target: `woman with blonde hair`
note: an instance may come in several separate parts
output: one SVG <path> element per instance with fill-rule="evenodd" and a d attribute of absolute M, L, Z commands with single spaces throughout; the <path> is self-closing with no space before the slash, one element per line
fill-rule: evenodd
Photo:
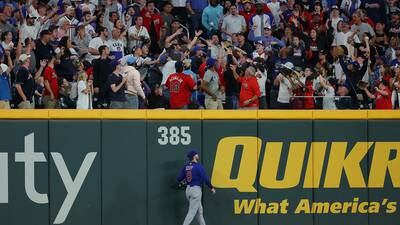
<path fill-rule="evenodd" d="M 92 80 L 87 81 L 87 75 L 83 70 L 83 65 L 81 62 L 79 66 L 78 78 L 77 91 L 78 95 L 77 104 L 77 109 L 93 109 L 92 104 L 92 97 L 93 91 Z"/>

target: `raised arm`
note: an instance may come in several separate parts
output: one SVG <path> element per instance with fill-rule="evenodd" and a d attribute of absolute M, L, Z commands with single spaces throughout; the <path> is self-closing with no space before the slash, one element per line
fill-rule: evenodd
<path fill-rule="evenodd" d="M 201 35 L 202 35 L 203 31 L 201 30 L 195 32 L 195 36 L 191 42 L 190 42 L 188 46 L 187 46 L 190 51 L 192 48 L 196 43 Z"/>
<path fill-rule="evenodd" d="M 47 64 L 47 60 L 41 60 L 40 63 L 40 67 L 36 73 L 35 72 L 35 76 L 34 79 L 36 80 L 41 76 L 44 69 Z"/>
<path fill-rule="evenodd" d="M 173 40 L 179 35 L 182 34 L 183 30 L 182 28 L 179 28 L 175 33 L 170 36 L 166 38 L 165 43 L 168 44 Z"/>
<path fill-rule="evenodd" d="M 194 10 L 193 10 L 189 1 L 187 0 L 186 3 L 186 7 L 190 14 L 193 15 L 195 14 Z"/>
<path fill-rule="evenodd" d="M 370 99 L 376 99 L 376 96 L 371 93 L 367 88 L 364 88 L 364 90 L 367 95 Z"/>
<path fill-rule="evenodd" d="M 81 24 L 84 26 L 86 26 L 93 22 L 95 20 L 96 20 L 97 17 L 96 16 L 92 16 L 90 20 L 83 23 Z M 126 32 L 126 31 L 127 30 L 123 31 Z"/>
<path fill-rule="evenodd" d="M 238 80 L 240 77 L 237 73 L 236 69 L 237 71 L 237 65 L 233 64 L 231 65 L 230 66 L 231 71 L 232 69 L 232 73 L 235 79 Z"/>

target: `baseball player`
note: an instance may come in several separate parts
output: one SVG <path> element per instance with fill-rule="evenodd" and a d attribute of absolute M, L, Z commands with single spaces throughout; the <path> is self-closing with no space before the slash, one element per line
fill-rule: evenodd
<path fill-rule="evenodd" d="M 177 179 L 178 182 L 186 181 L 187 185 L 186 192 L 186 197 L 189 202 L 189 209 L 184 221 L 183 225 L 190 225 L 190 224 L 196 215 L 196 219 L 200 225 L 206 225 L 203 215 L 203 208 L 201 203 L 202 195 L 202 191 L 201 187 L 204 182 L 211 190 L 214 195 L 216 191 L 212 185 L 209 178 L 206 173 L 202 165 L 198 163 L 199 159 L 199 155 L 196 151 L 192 150 L 187 153 L 187 155 L 189 162 L 183 167 L 179 176 Z"/>

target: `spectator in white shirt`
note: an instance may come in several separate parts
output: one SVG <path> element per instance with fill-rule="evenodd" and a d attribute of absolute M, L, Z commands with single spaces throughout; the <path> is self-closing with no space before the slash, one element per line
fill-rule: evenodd
<path fill-rule="evenodd" d="M 108 46 L 110 49 L 110 56 L 114 57 L 115 60 L 118 60 L 124 57 L 124 50 L 125 46 L 124 43 L 120 37 L 121 36 L 121 32 L 119 29 L 115 28 L 112 31 L 112 38 L 107 42 Z"/>
<path fill-rule="evenodd" d="M 109 33 L 107 29 L 107 28 L 102 27 L 98 29 L 100 34 L 99 37 L 97 37 L 91 40 L 89 44 L 89 52 L 88 59 L 90 62 L 94 59 L 98 59 L 100 56 L 98 49 L 100 46 L 104 45 L 108 46 L 107 43 Z"/>
<path fill-rule="evenodd" d="M 226 35 L 227 40 L 231 41 L 234 34 L 245 32 L 247 27 L 246 22 L 243 16 L 239 15 L 238 12 L 236 5 L 232 5 L 231 7 L 230 5 L 230 15 L 226 16 L 223 20 L 222 27 L 222 32 L 226 34 L 227 36 Z"/>
<path fill-rule="evenodd" d="M 127 81 L 126 86 L 127 84 L 127 87 L 125 91 L 125 95 L 127 100 L 127 108 L 132 109 L 138 109 L 139 107 L 139 101 L 138 96 L 145 100 L 146 98 L 145 94 L 141 86 L 141 77 L 139 71 L 132 65 L 136 62 L 136 58 L 133 56 L 128 56 L 126 60 L 127 64 L 128 65 L 124 67 L 124 71 L 126 75 Z"/>
<path fill-rule="evenodd" d="M 33 40 L 35 40 L 37 39 L 41 24 L 40 22 L 37 22 L 36 17 L 34 17 L 31 15 L 27 15 L 20 29 L 22 30 L 22 40 L 29 38 Z"/>
<path fill-rule="evenodd" d="M 258 64 L 256 64 L 256 70 L 257 68 L 256 76 L 257 80 L 261 95 L 260 94 L 259 101 L 259 109 L 267 109 L 266 89 L 267 77 L 267 72 L 263 64 L 263 59 L 258 58 L 258 59 L 255 60 L 258 61 Z"/>
<path fill-rule="evenodd" d="M 262 4 L 259 2 L 257 2 L 256 7 L 256 14 L 252 17 L 250 21 L 251 31 L 253 35 L 254 38 L 260 37 L 264 35 L 264 28 L 269 26 L 270 27 L 272 26 L 271 19 L 269 15 L 264 13 L 264 4 Z"/>
<path fill-rule="evenodd" d="M 354 48 L 352 44 L 355 43 L 360 43 L 360 39 L 358 37 L 355 32 L 350 31 L 349 26 L 347 22 L 339 21 L 338 24 L 338 32 L 335 33 L 334 38 L 332 45 L 334 46 L 338 46 L 343 45 L 348 49 L 348 55 L 349 57 Z"/>
<path fill-rule="evenodd" d="M 282 109 L 289 109 L 292 107 L 290 102 L 292 97 L 293 97 L 293 89 L 295 85 L 294 85 L 292 81 L 287 78 L 281 73 L 279 73 L 274 82 L 276 86 L 279 85 L 279 91 L 277 100 L 279 104 L 279 108 Z M 293 70 L 294 65 L 290 62 L 287 62 L 282 66 L 289 70 Z"/>
<path fill-rule="evenodd" d="M 321 77 L 320 82 L 320 84 L 323 89 L 322 93 L 324 98 L 323 99 L 323 109 L 326 110 L 336 110 L 337 108 L 335 102 L 335 91 L 334 86 L 336 83 L 336 79 L 334 78 L 330 78 L 329 80 L 325 80 L 327 79 Z"/>
<path fill-rule="evenodd" d="M 150 40 L 150 37 L 146 27 L 143 26 L 143 17 L 140 16 L 136 18 L 135 22 L 135 26 L 131 26 L 128 30 L 129 49 L 132 50 L 130 49 L 141 47 L 144 41 L 149 40 Z"/>
<path fill-rule="evenodd" d="M 373 38 L 375 35 L 375 33 L 373 28 L 369 24 L 362 21 L 360 12 L 356 11 L 358 12 L 353 13 L 352 18 L 354 23 L 351 27 L 352 32 L 356 32 L 359 39 L 362 40 L 363 38 L 364 33 L 369 33 Z"/>
<path fill-rule="evenodd" d="M 271 2 L 267 3 L 268 8 L 270 9 L 272 14 L 274 18 L 274 23 L 277 27 L 279 25 L 280 21 L 280 2 L 277 0 L 271 0 Z"/>
<path fill-rule="evenodd" d="M 340 12 L 338 6 L 334 5 L 331 9 L 330 17 L 327 21 L 326 24 L 329 30 L 329 26 L 330 27 L 332 28 L 334 32 L 332 33 L 336 33 L 337 31 L 338 23 L 341 21 L 343 21 L 343 18 L 340 17 Z"/>

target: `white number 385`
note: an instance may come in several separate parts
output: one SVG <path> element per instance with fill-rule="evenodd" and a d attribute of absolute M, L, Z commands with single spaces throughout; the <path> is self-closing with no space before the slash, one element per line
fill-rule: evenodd
<path fill-rule="evenodd" d="M 164 126 L 160 126 L 158 129 L 159 136 L 160 135 L 157 142 L 161 145 L 168 145 L 166 144 L 177 145 L 181 144 L 184 145 L 189 145 L 191 142 L 191 136 L 189 132 L 191 127 L 187 126 L 180 126 L 182 127 L 174 126 L 169 127 Z"/>

